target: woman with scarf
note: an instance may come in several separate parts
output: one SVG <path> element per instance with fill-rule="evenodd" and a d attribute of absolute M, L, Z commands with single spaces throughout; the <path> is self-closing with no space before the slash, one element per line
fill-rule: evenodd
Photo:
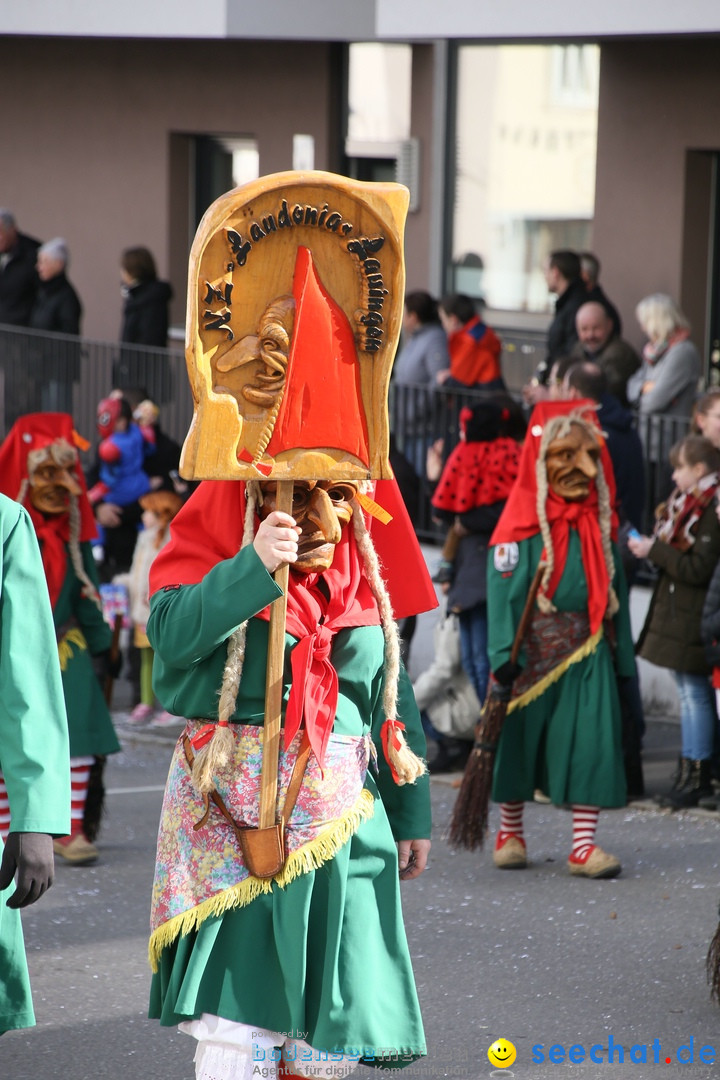
<path fill-rule="evenodd" d="M 703 436 L 689 435 L 674 446 L 670 454 L 675 488 L 668 500 L 656 509 L 656 527 L 651 537 L 630 538 L 628 544 L 635 557 L 649 559 L 660 571 L 637 647 L 638 654 L 652 663 L 673 670 L 680 698 L 682 750 L 670 791 L 659 800 L 661 805 L 674 809 L 698 805 L 700 799 L 712 795 L 711 766 L 716 718 L 710 674 L 701 632 L 701 620 L 706 593 L 720 554 L 720 527 L 715 510 L 715 499 L 720 483 L 720 452 Z"/>
<path fill-rule="evenodd" d="M 696 397 L 702 368 L 699 352 L 690 339 L 691 327 L 686 317 L 670 296 L 655 293 L 640 301 L 636 309 L 636 319 L 648 339 L 643 351 L 643 365 L 628 383 L 628 397 L 637 407 L 641 415 L 669 414 L 689 417 Z"/>
<path fill-rule="evenodd" d="M 632 675 L 634 663 L 625 581 L 617 553 L 612 465 L 595 416 L 593 402 L 579 401 L 540 402 L 531 414 L 516 481 L 492 538 L 488 571 L 488 650 L 494 681 L 511 695 L 498 749 L 492 796 L 500 805 L 500 826 L 492 859 L 499 869 L 522 869 L 528 864 L 522 817 L 524 804 L 540 788 L 555 806 L 571 806 L 573 830 L 568 869 L 571 874 L 593 878 L 615 877 L 622 869 L 618 859 L 594 844 L 600 808 L 624 807 L 626 795 L 621 739 L 621 717 L 616 675 Z M 511 662 L 511 650 L 532 580 L 541 562 L 543 569 L 536 605 L 516 665 Z"/>
<path fill-rule="evenodd" d="M 153 562 L 148 636 L 155 651 L 154 685 L 163 706 L 190 719 L 171 763 L 160 828 L 151 920 L 151 1015 L 197 1039 L 197 1080 L 250 1080 L 255 1076 L 347 1076 L 358 1062 L 399 1068 L 425 1053 L 424 1036 L 400 910 L 399 883 L 423 872 L 429 847 L 429 790 L 425 767 L 408 749 L 424 754 L 424 739 L 410 685 L 400 663 L 395 619 L 436 605 L 434 592 L 395 484 L 380 480 L 372 502 L 356 482 L 294 481 L 292 517 L 276 509 L 274 482 L 205 481 L 173 521 L 170 541 Z M 279 806 L 286 818 L 284 866 L 268 878 L 255 873 L 235 830 L 257 825 L 266 683 L 269 606 L 280 593 L 270 574 L 283 563 L 290 563 L 283 682 L 284 729 L 279 759 Z M 288 812 L 286 795 L 296 761 L 307 761 L 294 807 Z M 394 516 L 391 527 L 366 519 L 365 509 L 378 514 L 378 503 Z M 399 531 L 399 540 L 380 543 L 379 534 Z"/>

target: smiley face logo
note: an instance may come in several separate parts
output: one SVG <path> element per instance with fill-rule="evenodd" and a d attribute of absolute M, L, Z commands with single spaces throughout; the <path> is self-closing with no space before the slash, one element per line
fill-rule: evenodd
<path fill-rule="evenodd" d="M 488 1057 L 490 1064 L 499 1068 L 506 1068 L 512 1065 L 516 1059 L 516 1048 L 511 1042 L 504 1038 L 500 1038 L 491 1045 L 488 1050 Z"/>

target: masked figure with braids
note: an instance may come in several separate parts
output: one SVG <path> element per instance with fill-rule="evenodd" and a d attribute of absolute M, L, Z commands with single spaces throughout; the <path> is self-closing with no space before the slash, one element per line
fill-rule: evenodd
<path fill-rule="evenodd" d="M 154 968 L 150 1014 L 197 1038 L 196 1077 L 248 1080 L 266 1067 L 270 1076 L 325 1076 L 347 1075 L 358 1062 L 399 1068 L 425 1053 L 425 1042 L 400 909 L 399 883 L 417 877 L 425 867 L 430 842 L 429 794 L 422 729 L 409 681 L 400 661 L 395 618 L 434 606 L 434 592 L 394 481 L 379 481 L 373 498 L 394 515 L 391 525 L 382 525 L 363 508 L 379 511 L 360 482 L 295 481 L 292 516 L 275 509 L 275 482 L 205 481 L 171 523 L 171 540 L 152 563 L 149 638 L 155 651 L 154 686 L 163 706 L 190 719 L 171 763 L 160 828 L 152 914 L 151 962 Z M 284 728 L 279 760 L 279 804 L 282 808 L 295 761 L 304 746 L 307 760 L 300 790 L 285 827 L 285 865 L 274 877 L 261 879 L 249 872 L 232 825 L 257 826 L 269 608 L 280 592 L 271 575 L 282 563 L 290 563 L 283 674 Z M 203 754 L 229 733 L 226 763 L 215 768 L 209 792 L 202 765 Z"/>
<path fill-rule="evenodd" d="M 38 537 L 53 613 L 68 721 L 71 763 L 72 808 L 71 834 L 54 841 L 55 854 L 76 865 L 94 861 L 99 853 L 93 843 L 99 829 L 103 794 L 102 771 L 106 755 L 118 751 L 120 747 L 93 663 L 96 656 L 109 674 L 118 674 L 110 655 L 112 633 L 102 614 L 96 569 L 89 540 L 95 536 L 95 527 L 76 448 L 80 441 L 69 415 L 61 413 L 39 413 L 19 417 L 0 449 L 0 490 L 26 507 Z"/>
<path fill-rule="evenodd" d="M 546 792 L 553 804 L 572 807 L 573 835 L 568 865 L 569 873 L 594 878 L 611 877 L 621 873 L 620 861 L 593 843 L 600 809 L 625 806 L 626 796 L 621 739 L 621 718 L 616 675 L 632 675 L 634 662 L 625 580 L 617 558 L 613 469 L 590 401 L 538 403 L 530 417 L 517 479 L 492 538 L 488 571 L 489 657 L 495 683 L 513 688 L 500 740 L 494 775 L 493 798 L 500 803 L 501 819 L 493 859 L 499 869 L 523 869 L 527 864 L 522 808 L 537 787 Z M 516 630 L 536 569 L 541 561 L 545 564 L 536 604 L 517 664 L 511 664 L 510 655 Z"/>

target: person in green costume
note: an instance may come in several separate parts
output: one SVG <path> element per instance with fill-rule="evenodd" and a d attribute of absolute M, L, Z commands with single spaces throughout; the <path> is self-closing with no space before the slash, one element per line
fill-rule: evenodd
<path fill-rule="evenodd" d="M 71 416 L 63 413 L 37 413 L 19 417 L 0 448 L 0 490 L 26 507 L 38 537 L 54 621 L 70 739 L 72 804 L 70 834 L 54 841 L 55 854 L 71 864 L 83 865 L 95 861 L 99 852 L 92 841 L 98 832 L 103 791 L 102 770 L 106 755 L 119 751 L 120 747 L 92 660 L 96 657 L 107 674 L 118 674 L 118 661 L 111 658 L 112 631 L 104 619 L 98 589 L 98 577 L 90 543 L 95 534 L 94 517 L 87 497 L 77 449 L 79 438 L 75 432 Z"/>
<path fill-rule="evenodd" d="M 275 509 L 274 483 L 203 482 L 173 521 L 170 541 L 153 562 L 148 636 L 155 651 L 154 687 L 163 706 L 190 719 L 171 763 L 160 826 L 152 911 L 150 1015 L 197 1038 L 197 1080 L 248 1080 L 255 1076 L 345 1076 L 359 1063 L 399 1069 L 427 1052 L 401 913 L 399 881 L 417 878 L 425 869 L 430 843 L 429 783 L 424 764 L 413 754 L 424 754 L 424 738 L 410 683 L 400 662 L 395 619 L 411 611 L 393 609 L 361 505 L 370 505 L 356 482 L 295 481 L 292 517 Z M 247 871 L 232 825 L 256 826 L 268 639 L 268 607 L 280 592 L 271 575 L 282 563 L 290 563 L 283 681 L 284 729 L 279 761 L 279 808 L 283 805 L 292 767 L 303 743 L 311 747 L 301 789 L 286 828 L 286 862 L 273 878 L 261 880 Z M 221 724 L 231 734 L 228 758 L 213 771 L 211 795 L 217 793 L 228 816 L 201 789 L 202 753 L 218 739 Z M 430 597 L 434 595 L 409 522 L 397 554 L 409 577 L 421 563 Z"/>
<path fill-rule="evenodd" d="M 19 909 L 35 902 L 53 882 L 53 837 L 66 833 L 69 823 L 70 790 L 67 724 L 50 605 L 35 533 L 28 514 L 14 502 L 0 494 L 0 755 L 13 823 L 5 844 L 0 840 L 0 1032 L 35 1024 Z"/>
<path fill-rule="evenodd" d="M 488 565 L 489 655 L 493 678 L 493 692 L 510 700 L 494 766 L 493 799 L 500 803 L 501 820 L 492 859 L 500 869 L 521 869 L 527 865 L 522 808 L 540 788 L 554 804 L 571 806 L 574 835 L 567 867 L 572 874 L 594 878 L 615 876 L 621 872 L 621 863 L 594 843 L 600 807 L 624 807 L 626 796 L 621 740 L 621 717 L 616 675 L 632 675 L 634 660 L 625 581 L 615 544 L 614 482 L 610 460 L 590 401 L 540 402 L 530 417 L 517 480 L 491 540 L 491 557 Z M 517 663 L 511 662 L 511 649 L 533 577 L 541 560 L 545 564 L 534 612 Z"/>

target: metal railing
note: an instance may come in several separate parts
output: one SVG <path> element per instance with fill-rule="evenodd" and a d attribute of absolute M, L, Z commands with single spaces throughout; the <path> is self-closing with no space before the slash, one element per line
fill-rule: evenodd
<path fill-rule="evenodd" d="M 17 416 L 36 411 L 63 411 L 72 414 L 78 431 L 95 446 L 97 439 L 95 422 L 97 403 L 114 388 L 145 388 L 149 397 L 159 405 L 162 429 L 182 445 L 194 412 L 183 349 L 179 346 L 164 349 L 118 344 L 0 325 L 0 434 L 4 437 Z M 443 439 L 445 456 L 458 440 L 460 410 L 488 395 L 483 391 L 391 385 L 389 401 L 390 426 L 394 451 L 408 459 L 416 474 L 413 516 L 418 534 L 424 540 L 438 540 L 444 531 L 432 522 L 429 498 L 431 489 L 425 477 L 426 452 L 432 441 Z M 646 482 L 646 521 L 649 529 L 654 507 L 668 494 L 670 478 L 669 448 L 689 430 L 686 416 L 647 416 L 636 419 L 645 452 Z M 519 401 L 519 392 L 544 354 L 544 337 L 534 332 L 525 333 L 503 330 L 503 372 L 513 397 Z"/>
<path fill-rule="evenodd" d="M 72 414 L 79 433 L 94 445 L 96 441 L 96 404 L 114 388 L 142 388 L 160 407 L 162 428 L 182 444 L 192 418 L 193 406 L 183 350 L 179 347 L 164 349 L 104 342 L 60 334 L 50 334 L 23 328 L 0 326 L 0 428 L 4 437 L 17 417 L 35 411 L 62 411 Z"/>

